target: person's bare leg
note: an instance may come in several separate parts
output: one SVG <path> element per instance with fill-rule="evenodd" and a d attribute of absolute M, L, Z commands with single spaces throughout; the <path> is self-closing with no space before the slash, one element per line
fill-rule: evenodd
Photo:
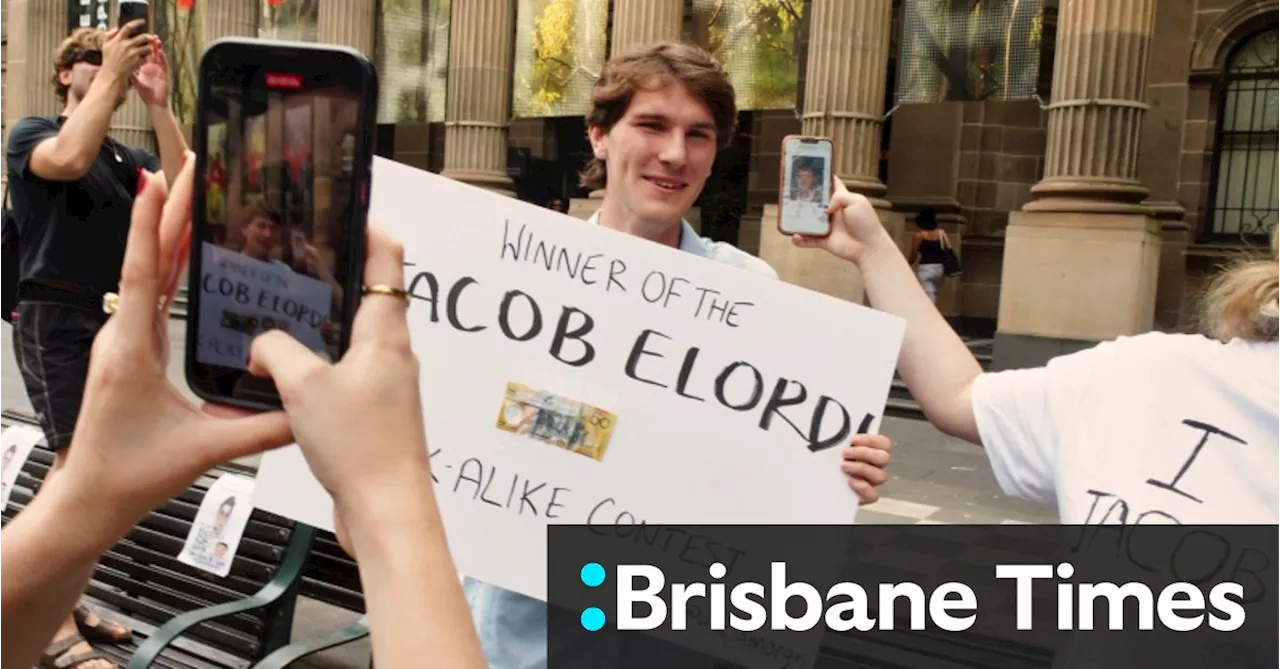
<path fill-rule="evenodd" d="M 75 618 L 73 613 L 64 621 L 50 641 L 50 645 L 79 633 Z M 73 669 L 116 669 L 116 665 L 108 661 L 97 659 L 75 665 Z M 46 478 L 46 483 L 54 478 L 64 465 L 66 450 L 56 451 L 53 464 Z M 68 657 L 90 652 L 94 649 L 86 640 L 69 647 L 61 656 Z M 98 623 L 94 614 L 88 622 L 92 625 Z"/>

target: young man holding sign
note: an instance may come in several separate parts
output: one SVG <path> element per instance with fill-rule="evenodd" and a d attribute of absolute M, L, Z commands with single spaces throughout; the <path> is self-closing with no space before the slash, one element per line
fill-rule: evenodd
<path fill-rule="evenodd" d="M 698 236 L 684 218 L 700 194 L 710 174 L 718 150 L 734 136 L 737 111 L 733 87 L 721 66 L 701 48 L 686 44 L 660 43 L 614 57 L 607 63 L 593 91 L 593 108 L 587 119 L 594 157 L 582 174 L 583 187 L 607 190 L 601 207 L 589 222 L 760 274 L 778 277 L 767 263 L 732 246 Z M 465 583 L 473 618 L 490 666 L 494 669 L 531 669 L 547 667 L 547 603 L 468 578 Z M 845 453 L 844 470 L 864 506 L 879 499 L 874 488 L 885 481 L 891 441 L 882 435 L 856 435 Z M 601 636 L 591 649 L 581 649 L 592 666 L 617 666 L 624 653 L 618 638 Z M 625 655 L 635 660 L 637 649 L 629 648 Z"/>

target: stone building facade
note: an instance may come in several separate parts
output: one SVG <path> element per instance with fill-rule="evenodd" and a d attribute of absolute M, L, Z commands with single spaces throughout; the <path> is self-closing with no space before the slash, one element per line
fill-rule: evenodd
<path fill-rule="evenodd" d="M 916 212 L 931 207 L 960 246 L 965 272 L 945 284 L 938 307 L 961 328 L 994 333 L 996 367 L 1019 366 L 1120 335 L 1195 327 L 1195 299 L 1206 276 L 1235 254 L 1263 248 L 1277 220 L 1277 0 L 1047 0 L 1046 29 L 1052 73 L 1041 101 L 911 104 L 893 108 L 890 94 L 903 6 L 898 0 L 807 0 L 800 110 L 743 112 L 736 145 L 722 153 L 714 182 L 701 201 L 703 233 L 732 242 L 770 262 L 785 280 L 846 299 L 863 300 L 857 271 L 816 251 L 799 251 L 775 232 L 780 140 L 789 133 L 823 134 L 836 139 L 837 172 L 850 187 L 871 197 L 886 224 L 906 245 Z M 573 175 L 590 153 L 581 118 L 511 119 L 513 42 L 481 36 L 514 33 L 517 0 L 452 0 L 448 61 L 448 99 L 444 122 L 380 125 L 379 154 L 472 184 L 521 197 L 549 193 L 572 201 L 571 214 L 586 217 L 598 206 L 600 194 L 577 188 Z M 57 113 L 48 79 L 50 54 L 67 27 L 68 0 L 4 0 L 4 123 L 28 114 Z M 658 39 L 685 39 L 689 33 L 690 0 L 599 0 L 609 3 L 611 49 Z M 379 3 L 374 0 L 319 0 L 315 39 L 348 44 L 372 55 L 379 47 Z M 256 34 L 263 0 L 220 0 L 209 5 L 203 38 Z M 113 134 L 128 143 L 149 144 L 144 111 L 133 102 L 114 119 Z M 708 215 L 727 201 L 740 213 L 728 221 Z"/>

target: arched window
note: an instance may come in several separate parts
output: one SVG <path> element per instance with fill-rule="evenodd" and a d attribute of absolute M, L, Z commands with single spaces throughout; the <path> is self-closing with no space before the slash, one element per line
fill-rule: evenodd
<path fill-rule="evenodd" d="M 1225 243 L 1268 244 L 1270 234 L 1277 224 L 1279 143 L 1280 119 L 1280 98 L 1277 93 L 1278 59 L 1276 27 L 1270 27 L 1247 38 L 1236 48 L 1227 61 L 1221 88 L 1212 183 L 1212 198 L 1208 218 L 1208 241 Z"/>

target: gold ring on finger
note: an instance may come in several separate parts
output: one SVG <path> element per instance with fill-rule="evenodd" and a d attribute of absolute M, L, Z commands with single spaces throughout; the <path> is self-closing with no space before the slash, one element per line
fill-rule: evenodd
<path fill-rule="evenodd" d="M 405 299 L 407 303 L 409 299 L 409 293 L 405 290 L 387 285 L 379 284 L 380 285 L 365 286 L 363 292 L 366 295 L 374 294 L 379 295 L 386 295 Z"/>

